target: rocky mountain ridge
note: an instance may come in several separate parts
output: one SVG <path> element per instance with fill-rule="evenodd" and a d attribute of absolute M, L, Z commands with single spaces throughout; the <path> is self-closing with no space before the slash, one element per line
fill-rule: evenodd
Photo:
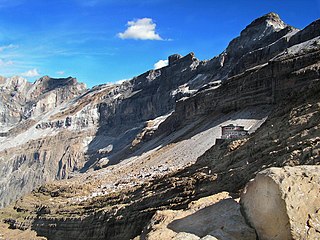
<path fill-rule="evenodd" d="M 1 206 L 7 205 L 38 186 L 56 179 L 66 179 L 39 188 L 14 205 L 15 213 L 8 218 L 14 219 L 11 225 L 23 229 L 30 226 L 39 233 L 52 239 L 63 239 L 67 230 L 69 239 L 104 239 L 128 239 L 137 236 L 156 210 L 170 208 L 181 208 L 192 199 L 226 190 L 236 194 L 263 164 L 254 162 L 261 155 L 254 143 L 269 138 L 268 128 L 276 124 L 275 120 L 280 112 L 279 106 L 290 103 L 295 95 L 307 99 L 319 96 L 320 24 L 319 19 L 302 30 L 288 26 L 276 14 L 270 13 L 254 21 L 231 42 L 223 53 L 209 61 L 200 61 L 191 53 L 183 57 L 176 54 L 169 57 L 169 66 L 147 72 L 121 84 L 101 85 L 88 90 L 71 78 L 60 80 L 45 77 L 31 84 L 21 79 L 3 80 L 2 90 L 9 92 L 0 97 L 3 108 L 3 128 L 0 147 L 1 154 L 0 165 L 0 194 Z M 235 123 L 242 125 L 252 133 L 259 129 L 248 141 L 242 141 L 229 153 L 215 145 L 215 140 L 220 137 L 220 125 Z M 316 123 L 317 113 L 306 113 L 305 120 L 301 120 L 301 113 L 318 107 L 314 102 L 311 107 L 296 113 L 290 109 L 285 113 L 292 122 L 296 121 L 309 128 L 306 136 L 317 134 Z M 317 152 L 300 160 L 292 164 L 309 163 L 318 163 Z M 282 137 L 284 142 L 289 136 L 270 130 L 277 141 Z M 276 141 L 274 146 L 265 148 L 271 152 L 280 151 Z M 269 164 L 291 164 L 287 157 L 282 163 L 275 163 L 269 159 Z M 245 177 L 236 169 L 247 169 Z M 207 158 L 209 154 L 214 163 L 201 160 Z M 294 105 L 297 109 L 304 109 L 299 102 Z M 230 173 L 221 176 L 229 168 Z M 197 161 L 203 165 L 192 165 Z M 11 102 L 11 98 L 20 100 Z"/>
<path fill-rule="evenodd" d="M 85 85 L 77 82 L 77 80 L 71 77 L 63 79 L 53 79 L 47 76 L 44 76 L 32 84 L 25 79 L 21 77 L 1 78 L 0 83 L 1 93 L 1 127 L 3 128 L 13 126 L 17 123 L 32 117 L 36 117 L 66 102 L 85 91 Z"/>

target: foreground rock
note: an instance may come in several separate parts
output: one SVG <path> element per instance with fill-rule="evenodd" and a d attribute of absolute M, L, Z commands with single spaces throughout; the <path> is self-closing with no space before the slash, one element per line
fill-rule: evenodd
<path fill-rule="evenodd" d="M 230 240 L 234 239 L 243 240 L 256 240 L 256 235 L 253 229 L 246 225 L 245 221 L 240 212 L 240 208 L 238 202 L 232 198 L 227 192 L 223 192 L 208 197 L 202 198 L 189 204 L 187 210 L 171 210 L 157 211 L 142 235 L 140 239 L 154 240 L 161 239 L 193 239 L 226 239 Z"/>
<path fill-rule="evenodd" d="M 297 167 L 271 168 L 263 171 L 258 174 L 255 179 L 248 184 L 241 198 L 241 204 L 247 218 L 250 223 L 256 230 L 260 240 L 269 239 L 320 239 L 320 191 L 320 166 L 299 166 Z"/>

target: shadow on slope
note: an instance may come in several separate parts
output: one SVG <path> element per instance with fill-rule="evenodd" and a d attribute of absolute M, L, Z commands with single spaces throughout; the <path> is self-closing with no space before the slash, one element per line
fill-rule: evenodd
<path fill-rule="evenodd" d="M 270 112 L 272 106 L 268 105 L 263 106 L 249 107 L 227 113 L 213 113 L 208 116 L 196 116 L 186 122 L 181 126 L 173 131 L 172 129 L 168 130 L 165 126 L 160 129 L 156 130 L 152 136 L 146 139 L 142 139 L 137 145 L 133 146 L 133 141 L 143 132 L 145 125 L 141 124 L 132 125 L 131 128 L 118 126 L 118 129 L 123 129 L 120 134 L 110 131 L 106 132 L 105 128 L 100 128 L 96 136 L 90 144 L 88 151 L 90 158 L 82 172 L 93 166 L 98 162 L 107 159 L 103 167 L 116 164 L 128 158 L 140 157 L 145 154 L 149 153 L 153 150 L 159 150 L 167 147 L 164 152 L 168 151 L 168 159 L 172 155 L 176 148 L 185 149 L 186 153 L 192 151 L 198 156 L 191 157 L 190 161 L 198 157 L 215 144 L 216 139 L 221 137 L 221 125 L 226 125 L 230 123 L 241 125 L 253 132 L 264 122 Z M 167 125 L 166 120 L 161 125 Z M 183 160 L 187 163 L 187 159 Z"/>

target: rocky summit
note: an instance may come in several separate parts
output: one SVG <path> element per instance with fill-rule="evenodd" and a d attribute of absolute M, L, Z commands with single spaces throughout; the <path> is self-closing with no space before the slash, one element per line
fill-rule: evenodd
<path fill-rule="evenodd" d="M 88 89 L 74 78 L 56 79 L 45 76 L 31 84 L 21 77 L 0 78 L 0 89 L 0 217 L 2 221 L 0 239 L 14 239 L 13 230 L 32 239 L 136 239 L 315 239 L 320 238 L 318 189 L 319 181 L 318 167 L 320 158 L 320 20 L 315 21 L 301 30 L 284 23 L 276 13 L 269 13 L 253 21 L 233 40 L 221 54 L 209 60 L 201 61 L 192 53 L 183 56 L 176 54 L 168 57 L 169 65 L 159 69 L 151 70 L 120 84 L 104 84 Z M 242 126 L 246 134 L 241 138 L 221 139 L 221 126 Z M 302 205 L 302 199 L 308 199 L 308 206 Z"/>

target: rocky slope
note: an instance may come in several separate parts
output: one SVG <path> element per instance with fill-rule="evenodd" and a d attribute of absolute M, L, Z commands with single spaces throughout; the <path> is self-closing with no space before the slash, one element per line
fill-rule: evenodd
<path fill-rule="evenodd" d="M 31 95 L 40 99 L 62 89 L 79 89 L 73 96 L 69 95 L 53 107 L 47 107 L 39 114 L 32 113 L 22 120 L 14 111 L 6 116 L 14 116 L 10 128 L 4 131 L 0 147 L 1 159 L 0 197 L 2 205 L 6 205 L 40 184 L 56 179 L 66 179 L 42 186 L 3 211 L 1 216 L 13 227 L 24 229 L 30 227 L 50 239 L 104 239 L 129 239 L 141 234 L 141 239 L 145 236 L 141 232 L 156 210 L 184 208 L 191 200 L 225 191 L 236 194 L 259 170 L 272 166 L 311 164 L 319 164 L 319 101 L 320 20 L 316 21 L 300 31 L 285 24 L 277 15 L 272 13 L 255 20 L 233 40 L 222 54 L 208 61 L 200 61 L 191 53 L 186 56 L 174 55 L 169 57 L 169 66 L 156 70 L 151 70 L 120 85 L 101 85 L 85 91 L 74 81 L 70 84 L 47 84 L 43 93 Z M 220 124 L 237 123 L 245 126 L 251 134 L 248 138 L 217 146 L 214 141 L 220 137 Z M 24 100 L 20 105 L 24 107 L 28 101 Z"/>

